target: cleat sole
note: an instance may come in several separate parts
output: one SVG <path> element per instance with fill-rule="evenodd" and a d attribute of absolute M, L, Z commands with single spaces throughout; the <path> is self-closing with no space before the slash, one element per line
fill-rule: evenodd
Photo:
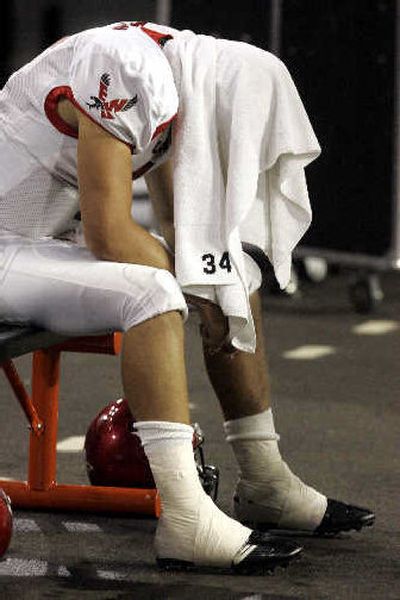
<path fill-rule="evenodd" d="M 192 562 L 175 559 L 164 558 L 166 559 L 157 558 L 157 564 L 160 569 L 164 571 L 191 571 L 196 569 L 196 565 Z"/>
<path fill-rule="evenodd" d="M 205 572 L 222 573 L 242 575 L 273 575 L 277 568 L 286 569 L 292 561 L 297 559 L 300 551 L 289 558 L 279 559 L 272 559 L 264 564 L 255 564 L 233 565 L 230 567 L 218 567 L 198 565 L 192 562 L 177 559 L 163 558 L 156 558 L 157 564 L 160 570 L 168 572 L 172 571 L 189 572 Z"/>
<path fill-rule="evenodd" d="M 285 570 L 293 560 L 297 558 L 297 556 L 290 560 L 278 561 L 271 563 L 267 565 L 253 565 L 255 566 L 247 565 L 240 568 L 240 564 L 232 567 L 231 569 L 235 574 L 242 575 L 274 575 L 277 569 Z"/>

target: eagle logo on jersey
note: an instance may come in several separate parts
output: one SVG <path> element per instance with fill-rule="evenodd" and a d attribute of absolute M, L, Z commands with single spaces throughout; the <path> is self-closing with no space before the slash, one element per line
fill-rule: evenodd
<path fill-rule="evenodd" d="M 132 99 L 120 99 L 118 98 L 107 101 L 109 85 L 110 87 L 111 78 L 108 73 L 103 73 L 100 79 L 98 96 L 90 96 L 91 103 L 86 103 L 89 109 L 101 110 L 101 118 L 108 119 L 114 119 L 117 112 L 126 111 L 132 108 L 137 103 L 138 99 L 137 93 Z"/>

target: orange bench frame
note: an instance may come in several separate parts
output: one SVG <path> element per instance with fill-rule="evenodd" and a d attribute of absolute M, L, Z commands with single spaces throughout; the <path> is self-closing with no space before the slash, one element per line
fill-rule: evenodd
<path fill-rule="evenodd" d="M 61 352 L 85 352 L 115 355 L 120 354 L 122 338 L 120 332 L 104 335 L 69 339 L 45 349 L 40 348 L 33 351 L 32 378 L 32 394 L 28 394 L 11 359 L 3 360 L 1 366 L 28 421 L 30 432 L 29 456 L 27 481 L 7 480 L 0 480 L 0 486 L 10 497 L 13 507 L 28 509 L 129 513 L 156 517 L 160 516 L 160 500 L 156 489 L 121 488 L 84 485 L 59 484 L 56 480 L 57 460 L 58 401 L 59 395 Z"/>

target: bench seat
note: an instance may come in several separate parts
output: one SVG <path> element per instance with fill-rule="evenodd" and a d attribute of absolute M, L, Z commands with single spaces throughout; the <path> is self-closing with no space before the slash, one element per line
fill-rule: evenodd
<path fill-rule="evenodd" d="M 70 338 L 64 336 L 49 332 L 45 330 L 28 326 L 24 326 L 16 324 L 3 324 L 0 324 L 0 364 L 4 361 L 18 357 L 32 352 L 38 349 L 45 349 L 63 342 Z"/>

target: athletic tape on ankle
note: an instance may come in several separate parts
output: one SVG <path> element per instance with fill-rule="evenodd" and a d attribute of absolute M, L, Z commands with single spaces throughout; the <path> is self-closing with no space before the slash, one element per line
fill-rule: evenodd
<path fill-rule="evenodd" d="M 192 444 L 192 428 L 187 425 L 161 422 L 140 422 L 137 427 L 146 444 L 145 449 L 161 500 L 162 510 L 157 526 L 155 542 L 157 557 L 188 561 L 209 566 L 229 567 L 251 534 L 251 530 L 221 512 L 205 492 L 200 482 L 194 456 Z M 180 434 L 187 439 L 165 439 L 158 437 L 172 433 Z"/>
<path fill-rule="evenodd" d="M 271 408 L 260 413 L 240 418 L 227 421 L 223 424 L 227 442 L 232 442 L 238 440 L 254 440 L 279 441 L 280 437 L 275 431 L 273 416 Z"/>
<path fill-rule="evenodd" d="M 246 434 L 234 434 L 226 436 L 226 442 L 231 443 L 237 441 L 248 441 L 252 440 L 257 441 L 279 441 L 281 437 L 277 434 L 266 434 L 262 432 L 257 433 L 257 432 Z"/>
<path fill-rule="evenodd" d="M 154 442 L 168 442 L 192 440 L 194 432 L 193 427 L 189 425 L 181 423 L 160 421 L 140 421 L 135 423 L 135 427 L 142 443 L 143 447 Z"/>

